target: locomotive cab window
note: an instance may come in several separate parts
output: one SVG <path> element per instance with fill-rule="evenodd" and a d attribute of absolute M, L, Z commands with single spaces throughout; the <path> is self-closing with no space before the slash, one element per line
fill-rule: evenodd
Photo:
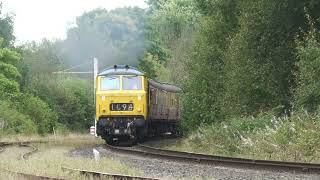
<path fill-rule="evenodd" d="M 101 80 L 100 85 L 101 83 L 100 88 L 102 91 L 109 90 L 120 90 L 120 77 L 118 76 L 111 76 L 109 77 L 102 77 Z"/>
<path fill-rule="evenodd" d="M 125 90 L 142 90 L 142 80 L 141 76 L 123 76 L 122 79 L 122 89 Z"/>

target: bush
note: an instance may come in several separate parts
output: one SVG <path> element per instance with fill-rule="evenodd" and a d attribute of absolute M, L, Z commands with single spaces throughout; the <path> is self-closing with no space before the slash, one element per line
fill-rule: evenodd
<path fill-rule="evenodd" d="M 254 133 L 249 135 L 248 138 L 251 139 L 252 143 L 250 146 L 246 146 L 243 148 L 243 152 L 249 154 L 254 154 L 259 158 L 264 158 L 262 159 L 271 158 L 276 160 L 297 161 L 304 161 L 309 162 L 313 161 L 320 162 L 318 149 L 320 148 L 320 138 L 319 134 L 320 128 L 320 114 L 318 113 L 312 115 L 304 112 L 300 112 L 295 114 L 289 118 L 288 117 L 276 118 L 273 122 L 273 126 L 269 126 Z"/>
<path fill-rule="evenodd" d="M 16 108 L 12 106 L 12 104 L 8 102 L 4 101 L 0 101 L 0 120 L 4 125 L 3 129 L 3 133 L 8 134 L 20 133 L 27 134 L 32 134 L 37 132 L 37 128 L 35 123 L 33 122 L 29 116 L 22 114 L 16 110 Z"/>
<path fill-rule="evenodd" d="M 16 97 L 19 93 L 19 84 L 17 82 L 13 81 L 10 80 L 5 77 L 1 74 L 0 75 L 0 100 L 7 100 L 13 97 Z"/>
<path fill-rule="evenodd" d="M 82 111 L 84 118 L 81 126 L 84 128 L 90 127 L 94 121 L 93 119 L 95 110 L 93 98 L 95 94 L 94 95 L 93 87 L 93 83 L 88 82 L 88 81 L 76 78 L 70 78 L 63 81 L 62 84 L 65 88 L 72 92 L 74 96 L 78 99 L 78 106 L 81 106 Z"/>
<path fill-rule="evenodd" d="M 29 116 L 36 125 L 38 128 L 38 133 L 40 134 L 51 133 L 53 132 L 53 128 L 57 126 L 56 125 L 58 118 L 56 113 L 50 109 L 50 108 L 47 103 L 46 103 L 39 98 L 34 96 L 30 94 L 26 94 L 20 96 L 19 104 L 17 106 L 20 112 L 21 112 Z"/>
<path fill-rule="evenodd" d="M 55 134 L 62 135 L 66 135 L 66 134 L 70 133 L 70 131 L 64 124 L 58 123 L 57 124 L 57 125 L 54 131 Z"/>
<path fill-rule="evenodd" d="M 298 85 L 295 91 L 295 106 L 298 110 L 303 108 L 310 112 L 314 112 L 319 108 L 320 102 L 320 43 L 319 45 L 320 39 L 320 35 L 316 33 L 316 29 L 312 29 L 303 39 L 299 41 L 297 39 L 297 57 L 299 60 L 296 65 L 300 69 L 297 73 Z"/>
<path fill-rule="evenodd" d="M 233 132 L 245 132 L 246 134 L 249 133 L 253 132 L 258 129 L 263 128 L 266 126 L 271 124 L 271 121 L 275 116 L 271 114 L 273 113 L 264 113 L 266 114 L 261 114 L 257 117 L 242 117 L 234 118 L 226 120 L 226 123 L 229 127 Z"/>
<path fill-rule="evenodd" d="M 280 117 L 273 116 L 272 113 L 261 115 L 255 118 L 251 117 L 236 118 L 230 119 L 225 122 L 202 126 L 191 134 L 180 146 L 176 147 L 180 150 L 185 150 L 213 154 L 219 154 L 224 155 L 258 159 L 268 159 L 286 161 L 315 162 L 320 162 L 320 152 L 318 151 L 320 148 L 320 138 L 319 134 L 320 130 L 320 112 L 309 114 L 305 112 L 294 113 L 291 117 L 284 116 Z"/>
<path fill-rule="evenodd" d="M 268 114 L 263 114 L 257 117 L 249 117 L 235 118 L 229 119 L 223 122 L 218 122 L 211 125 L 203 125 L 196 131 L 186 140 L 191 142 L 190 143 L 191 150 L 196 151 L 209 153 L 216 154 L 231 155 L 235 155 L 241 152 L 242 144 L 242 140 L 244 140 L 246 136 L 266 127 L 271 124 L 274 117 L 271 113 L 266 113 Z"/>
<path fill-rule="evenodd" d="M 71 130 L 79 131 L 86 129 L 92 125 L 94 121 L 93 119 L 94 115 L 93 96 L 94 98 L 93 90 L 89 82 L 76 78 L 68 78 L 64 79 L 43 79 L 39 81 L 32 83 L 30 87 L 28 87 L 29 91 L 33 93 L 47 103 L 51 109 L 57 112 L 58 122 Z"/>

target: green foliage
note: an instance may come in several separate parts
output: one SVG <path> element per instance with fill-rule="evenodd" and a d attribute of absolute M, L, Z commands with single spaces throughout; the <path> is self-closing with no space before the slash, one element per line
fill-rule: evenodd
<path fill-rule="evenodd" d="M 302 161 L 311 162 L 315 160 L 320 156 L 317 150 L 320 146 L 318 133 L 320 126 L 319 113 L 312 115 L 303 112 L 294 114 L 291 118 L 284 117 L 282 118 L 278 118 L 273 122 L 274 126 L 263 129 L 249 136 L 253 144 L 250 146 L 245 146 L 244 150 L 261 157 L 267 157 L 278 160 L 297 161 Z M 281 150 L 285 149 L 285 151 Z"/>
<path fill-rule="evenodd" d="M 235 23 L 229 20 L 223 12 L 218 12 L 212 17 L 204 19 L 200 26 L 200 31 L 197 35 L 195 44 L 186 63 L 187 79 L 182 83 L 185 94 L 183 97 L 184 115 L 185 127 L 190 128 L 197 126 L 203 123 L 210 123 L 214 121 L 222 120 L 223 116 L 221 113 L 221 103 L 222 105 L 221 97 L 223 96 L 224 88 L 224 53 L 228 44 L 228 39 L 230 35 L 232 35 Z"/>
<path fill-rule="evenodd" d="M 93 100 L 93 89 L 90 89 L 90 85 L 89 83 L 78 78 L 68 78 L 63 80 L 55 79 L 38 79 L 36 83 L 34 81 L 31 87 L 28 87 L 29 91 L 36 95 L 46 102 L 53 111 L 57 113 L 58 117 L 58 123 L 62 124 L 72 130 L 80 131 L 86 129 L 92 125 L 94 115 Z"/>
<path fill-rule="evenodd" d="M 16 67 L 10 64 L 5 64 L 7 63 L 0 62 L 0 70 L 1 74 L 2 74 L 9 79 L 14 80 L 18 80 L 21 76 L 21 75 Z"/>
<path fill-rule="evenodd" d="M 0 100 L 11 99 L 9 98 L 16 97 L 18 94 L 19 96 L 19 84 L 17 82 L 7 79 L 4 75 L 0 74 Z"/>
<path fill-rule="evenodd" d="M 147 47 L 147 51 L 144 56 L 144 58 L 149 57 L 150 53 L 154 57 L 155 63 L 163 65 L 162 71 L 164 72 L 158 73 L 162 77 L 157 77 L 154 72 L 151 77 L 166 82 L 171 82 L 178 83 L 184 80 L 185 75 L 184 70 L 185 60 L 189 49 L 193 41 L 191 34 L 197 26 L 200 15 L 193 0 L 170 0 L 168 1 L 162 0 L 160 1 L 149 1 L 150 8 L 149 9 L 149 13 L 146 19 L 146 32 L 145 34 Z M 153 71 L 158 67 L 152 67 L 150 61 L 149 63 L 140 61 L 139 67 L 147 72 Z"/>
<path fill-rule="evenodd" d="M 21 54 L 18 53 L 18 52 L 11 50 L 7 48 L 2 48 L 4 49 L 0 49 L 0 61 L 2 61 L 2 62 L 14 65 L 16 65 L 20 62 L 22 58 Z"/>
<path fill-rule="evenodd" d="M 306 111 L 314 112 L 319 109 L 320 101 L 320 42 L 320 38 L 319 34 L 315 28 L 313 23 L 311 21 L 311 29 L 301 40 L 297 40 L 297 53 L 298 61 L 296 64 L 298 69 L 297 76 L 298 80 L 297 87 L 295 91 L 295 104 L 297 110 L 302 108 L 308 110 Z"/>
<path fill-rule="evenodd" d="M 169 77 L 167 76 L 169 75 L 168 71 L 157 57 L 152 55 L 153 54 L 147 53 L 143 56 L 143 58 L 139 60 L 138 68 L 144 72 L 145 72 L 147 77 L 152 79 L 156 79 L 160 81 L 168 81 Z"/>
<path fill-rule="evenodd" d="M 235 155 L 241 152 L 241 142 L 245 136 L 252 134 L 259 130 L 264 128 L 272 123 L 271 121 L 273 118 L 272 114 L 263 114 L 256 118 L 252 117 L 234 118 L 224 122 L 214 123 L 210 125 L 203 125 L 198 128 L 197 131 L 193 131 L 185 143 L 187 143 L 193 151 L 210 153 L 215 154 L 231 155 Z"/>
<path fill-rule="evenodd" d="M 102 67 L 115 64 L 124 64 L 135 65 L 145 48 L 144 39 L 144 18 L 145 10 L 136 7 L 132 8 L 128 7 L 129 8 L 120 8 L 110 11 L 103 9 L 98 9 L 85 13 L 76 19 L 76 27 L 70 28 L 67 33 L 67 39 L 58 44 L 60 51 L 64 56 L 64 62 L 73 65 L 77 65 L 81 62 L 87 62 L 93 55 L 99 59 L 99 64 Z"/>
<path fill-rule="evenodd" d="M 294 35 L 299 32 L 299 27 L 303 27 L 305 22 L 304 17 L 303 3 L 300 1 L 295 4 L 290 4 L 294 2 L 267 1 L 251 2 L 244 1 L 239 5 L 241 9 L 238 21 L 240 27 L 231 40 L 228 50 L 225 55 L 225 69 L 226 75 L 224 109 L 225 113 L 230 115 L 253 114 L 269 110 L 277 106 L 284 106 L 287 110 L 289 107 L 290 86 L 291 88 L 293 80 L 292 70 L 295 62 L 294 51 Z M 288 32 L 288 26 L 292 29 Z M 302 7 L 299 9 L 295 8 Z"/>
<path fill-rule="evenodd" d="M 186 77 L 182 83 L 185 93 L 183 97 L 184 113 L 184 127 L 190 129 L 201 124 L 221 121 L 226 118 L 253 115 L 276 109 L 279 113 L 283 113 L 291 108 L 291 104 L 293 97 L 292 90 L 297 85 L 294 76 L 296 62 L 300 59 L 296 55 L 296 44 L 295 37 L 301 33 L 301 29 L 309 29 L 305 12 L 311 12 L 310 16 L 316 20 L 320 15 L 314 10 L 319 7 L 319 3 L 306 1 L 269 1 L 265 0 L 259 1 L 200 1 L 196 3 L 203 16 L 192 49 L 184 62 L 185 64 Z M 315 23 L 314 27 L 318 30 L 319 24 Z"/>
<path fill-rule="evenodd" d="M 149 30 L 148 37 L 149 40 L 157 42 L 157 41 L 161 43 L 161 45 L 167 48 L 173 49 L 175 44 L 174 41 L 182 37 L 183 32 L 191 28 L 196 25 L 200 15 L 197 10 L 194 4 L 194 0 L 162 0 L 158 2 L 158 8 L 149 16 L 148 23 Z"/>
<path fill-rule="evenodd" d="M 12 46 L 15 39 L 14 35 L 13 34 L 13 17 L 9 15 L 3 15 L 2 10 L 2 5 L 0 2 L 0 40 L 2 36 L 2 40 L 0 42 L 0 48 L 4 47 L 8 47 Z"/>
<path fill-rule="evenodd" d="M 52 133 L 54 128 L 56 127 L 56 125 L 58 118 L 57 114 L 53 111 L 50 108 L 47 103 L 46 103 L 39 98 L 34 96 L 30 94 L 25 94 L 20 97 L 19 96 L 19 101 L 17 105 L 16 106 L 18 107 L 19 111 L 26 115 L 28 115 L 37 127 L 38 131 L 39 134 Z"/>
<path fill-rule="evenodd" d="M 38 117 L 42 116 L 44 121 L 37 124 L 40 126 L 39 131 L 43 131 L 44 133 L 51 132 L 55 129 L 55 131 L 59 131 L 66 132 L 66 128 L 76 131 L 81 131 L 91 126 L 93 122 L 94 113 L 93 102 L 93 96 L 92 81 L 85 80 L 81 78 L 52 74 L 52 72 L 57 71 L 65 66 L 62 56 L 59 56 L 59 51 L 55 43 L 48 41 L 43 41 L 42 43 L 38 44 L 33 43 L 25 45 L 22 49 L 24 56 L 24 60 L 21 66 L 22 78 L 22 90 L 42 100 L 48 107 L 39 112 Z M 41 102 L 35 101 L 35 106 L 37 106 Z M 53 118 L 48 119 L 49 115 Z"/>
<path fill-rule="evenodd" d="M 254 117 L 248 117 L 231 119 L 226 122 L 219 123 L 215 123 L 211 125 L 202 126 L 195 131 L 179 145 L 173 148 L 186 151 L 190 151 L 202 153 L 216 154 L 256 159 L 265 159 L 287 161 L 314 162 L 320 162 L 319 156 L 320 140 L 319 134 L 320 126 L 320 118 L 319 113 L 311 115 L 303 112 L 299 112 L 289 117 L 276 117 L 271 114 L 273 113 L 261 115 Z"/>
<path fill-rule="evenodd" d="M 141 71 L 145 72 L 146 76 L 150 78 L 155 79 L 157 77 L 156 70 L 156 65 L 158 61 L 156 60 L 154 60 L 154 58 L 150 53 L 146 53 L 143 58 L 139 59 L 139 62 L 138 67 Z"/>
<path fill-rule="evenodd" d="M 139 68 L 145 71 L 150 77 L 159 79 L 158 75 L 166 74 L 164 80 L 173 82 L 182 86 L 184 91 L 182 98 L 183 106 L 183 117 L 182 124 L 184 129 L 193 130 L 197 126 L 236 119 L 240 117 L 255 116 L 264 112 L 274 111 L 275 114 L 280 115 L 291 110 L 293 103 L 296 107 L 316 111 L 320 102 L 320 97 L 318 83 L 318 37 L 311 40 L 305 38 L 301 41 L 301 35 L 297 41 L 296 36 L 309 29 L 308 20 L 304 14 L 308 13 L 309 18 L 318 19 L 320 14 L 317 10 L 320 6 L 320 1 L 305 1 L 295 0 L 291 1 L 263 0 L 259 1 L 205 0 L 194 1 L 190 0 L 164 0 L 162 1 L 148 1 L 150 7 L 146 21 L 146 35 L 147 43 L 151 44 L 144 56 L 140 61 Z M 313 24 L 315 31 L 319 31 L 320 24 L 316 20 Z M 158 63 L 165 68 L 159 71 Z M 161 52 L 167 52 L 168 56 L 162 56 Z M 253 123 L 250 128 L 257 125 Z"/>
<path fill-rule="evenodd" d="M 25 80 L 29 77 L 26 71 L 27 68 L 20 68 L 23 67 L 27 67 L 20 64 L 22 57 L 20 53 L 12 49 L 11 46 L 13 44 L 14 36 L 12 35 L 13 27 L 12 18 L 6 15 L 4 18 L 0 17 L 0 89 L 0 119 L 5 123 L 5 133 L 38 133 L 42 134 L 47 133 L 51 133 L 56 125 L 58 117 L 55 112 L 51 110 L 49 106 L 45 102 L 31 94 L 25 93 L 24 91 L 20 91 L 20 79 Z M 29 71 L 33 66 L 33 70 L 38 72 L 44 69 L 36 67 L 35 64 L 29 64 Z M 24 75 L 21 75 L 20 71 L 21 69 Z M 0 8 L 0 15 L 1 13 L 1 6 Z M 10 103 L 6 102 L 10 100 Z M 43 45 L 50 44 L 48 43 Z"/>
<path fill-rule="evenodd" d="M 93 119 L 95 110 L 93 99 L 94 94 L 93 92 L 92 83 L 89 81 L 76 78 L 70 78 L 63 81 L 62 86 L 63 86 L 69 91 L 73 93 L 74 97 L 78 99 L 78 103 L 77 105 L 81 111 L 79 114 L 85 118 L 81 119 L 78 117 L 73 117 L 76 119 L 80 120 L 79 125 L 78 125 L 81 129 L 85 129 L 85 130 L 92 125 L 93 125 L 94 120 Z"/>
<path fill-rule="evenodd" d="M 5 48 L 0 48 L 0 100 L 9 99 L 18 96 L 19 92 L 20 92 L 18 80 L 20 79 L 21 75 L 18 70 L 16 66 L 20 61 L 22 56 L 18 53 L 9 49 Z"/>
<path fill-rule="evenodd" d="M 21 113 L 16 110 L 16 107 L 12 106 L 12 104 L 8 102 L 4 101 L 0 101 L 0 121 L 4 126 L 2 130 L 5 134 L 23 133 L 24 134 L 32 134 L 37 132 L 37 127 L 34 122 L 30 119 L 30 117 Z"/>

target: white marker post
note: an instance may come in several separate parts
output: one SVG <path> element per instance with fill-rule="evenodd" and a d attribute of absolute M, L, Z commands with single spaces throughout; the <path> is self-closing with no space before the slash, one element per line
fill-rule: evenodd
<path fill-rule="evenodd" d="M 96 79 L 98 71 L 98 59 L 96 58 L 94 58 L 94 64 L 93 62 L 94 68 L 94 105 L 96 106 Z M 97 138 L 96 129 L 97 131 L 97 122 L 96 115 L 96 111 L 95 112 L 94 119 L 95 123 L 94 121 L 95 128 L 95 132 L 94 133 Z M 96 109 L 96 107 L 94 108 Z"/>
<path fill-rule="evenodd" d="M 97 164 L 98 163 L 100 162 L 100 154 L 98 150 L 94 148 L 93 147 L 93 152 L 94 158 Z"/>

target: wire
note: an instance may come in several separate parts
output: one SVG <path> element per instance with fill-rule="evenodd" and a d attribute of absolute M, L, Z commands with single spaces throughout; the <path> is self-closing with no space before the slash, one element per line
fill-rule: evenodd
<path fill-rule="evenodd" d="M 64 72 L 74 69 L 83 65 L 86 65 L 92 63 L 91 61 L 89 62 L 80 64 L 67 69 L 60 71 L 63 72 Z"/>

